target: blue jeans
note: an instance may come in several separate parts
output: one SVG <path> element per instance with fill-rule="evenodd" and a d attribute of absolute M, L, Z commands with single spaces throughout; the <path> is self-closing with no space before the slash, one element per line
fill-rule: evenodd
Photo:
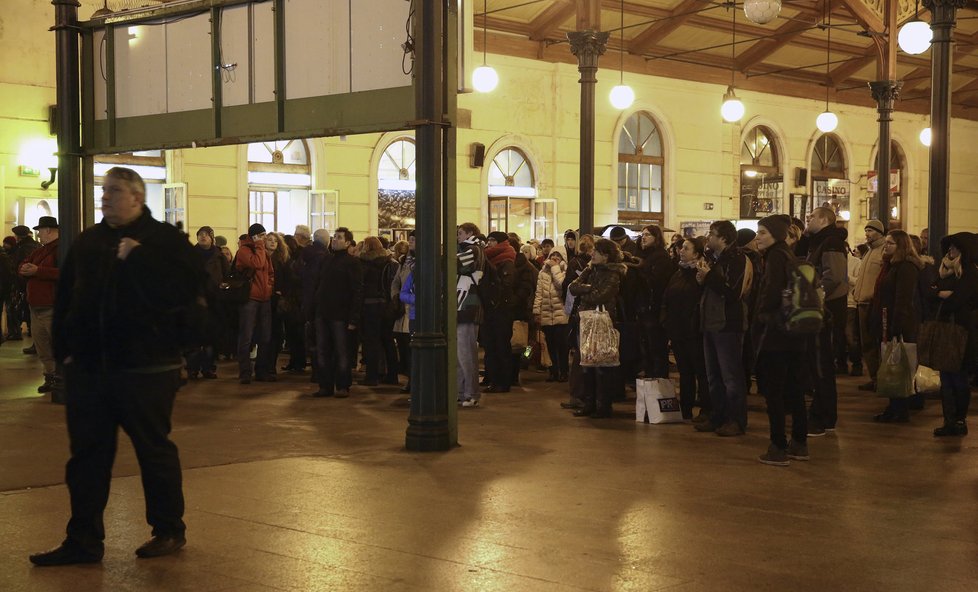
<path fill-rule="evenodd" d="M 704 332 L 704 353 L 712 406 L 711 422 L 718 427 L 730 421 L 737 423 L 743 430 L 747 428 L 746 386 L 743 363 L 743 350 L 744 332 Z"/>
<path fill-rule="evenodd" d="M 349 332 L 347 328 L 349 322 L 342 320 L 332 320 L 317 316 L 316 321 L 317 375 L 321 392 L 331 394 L 338 390 L 349 390 L 352 383 L 352 375 Z"/>
<path fill-rule="evenodd" d="M 478 337 L 479 325 L 475 323 L 458 323 L 456 331 L 457 335 L 457 397 L 460 401 L 469 399 L 479 400 L 481 395 L 479 388 L 478 361 Z"/>
<path fill-rule="evenodd" d="M 272 374 L 274 369 L 263 366 L 263 361 L 269 359 L 268 355 L 263 356 L 262 351 L 270 348 L 271 328 L 271 312 L 270 301 L 260 302 L 253 300 L 249 300 L 239 308 L 239 316 L 237 354 L 240 378 L 250 378 L 252 374 L 250 351 L 253 343 L 257 344 L 259 353 L 254 373 L 261 376 Z"/>

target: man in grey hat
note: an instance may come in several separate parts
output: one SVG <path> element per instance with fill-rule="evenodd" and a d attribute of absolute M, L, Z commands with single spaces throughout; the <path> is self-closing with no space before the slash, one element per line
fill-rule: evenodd
<path fill-rule="evenodd" d="M 875 291 L 876 283 L 882 268 L 882 263 L 885 229 L 883 225 L 879 220 L 871 219 L 866 223 L 865 230 L 866 244 L 871 248 L 863 257 L 858 278 L 854 290 L 854 296 L 857 306 L 860 336 L 863 349 L 863 358 L 868 371 L 870 380 L 865 384 L 859 386 L 859 390 L 876 391 L 876 375 L 880 365 L 879 350 L 879 344 L 869 335 L 869 327 L 870 307 Z"/>

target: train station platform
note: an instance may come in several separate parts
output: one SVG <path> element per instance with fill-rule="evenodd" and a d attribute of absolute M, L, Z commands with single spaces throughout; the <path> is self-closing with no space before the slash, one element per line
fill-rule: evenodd
<path fill-rule="evenodd" d="M 63 474 L 68 451 L 63 408 L 34 393 L 42 372 L 36 358 L 21 354 L 28 341 L 2 344 L 0 358 L 0 590 L 7 592 L 238 591 L 659 591 L 975 591 L 978 581 L 978 434 L 938 441 L 930 433 L 940 422 L 940 402 L 932 400 L 905 425 L 880 425 L 871 421 L 884 402 L 856 389 L 858 378 L 840 377 L 840 421 L 836 433 L 810 440 L 811 460 L 776 469 L 755 460 L 768 444 L 763 400 L 751 395 L 748 434 L 733 439 L 697 433 L 688 425 L 635 424 L 633 403 L 617 404 L 614 420 L 575 419 L 559 407 L 567 385 L 544 382 L 544 373 L 524 372 L 524 388 L 485 397 L 481 408 L 459 410 L 460 447 L 445 453 L 409 453 L 403 447 L 408 406 L 396 387 L 355 387 L 351 399 L 312 399 L 308 376 L 280 375 L 279 382 L 238 385 L 233 365 L 221 364 L 219 380 L 193 381 L 178 393 L 173 434 L 183 461 L 188 545 L 176 555 L 150 560 L 136 559 L 132 551 L 149 537 L 137 467 L 129 442 L 122 434 L 106 519 L 106 554 L 102 564 L 53 568 L 33 568 L 26 556 L 60 543 L 69 509 Z"/>

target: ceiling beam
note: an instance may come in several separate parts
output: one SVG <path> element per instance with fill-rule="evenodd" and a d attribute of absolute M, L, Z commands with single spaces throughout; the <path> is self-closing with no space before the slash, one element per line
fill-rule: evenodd
<path fill-rule="evenodd" d="M 762 62 L 783 47 L 789 44 L 813 25 L 801 20 L 789 20 L 775 31 L 775 37 L 759 40 L 736 59 L 736 68 L 743 72 Z M 819 6 L 824 7 L 825 2 L 820 2 Z"/>
<path fill-rule="evenodd" d="M 855 57 L 847 63 L 843 64 L 835 69 L 830 71 L 829 78 L 833 86 L 839 86 L 844 82 L 861 70 L 872 63 L 876 60 L 876 50 L 875 46 L 870 46 L 866 51 L 864 55 Z"/>
<path fill-rule="evenodd" d="M 591 30 L 600 31 L 601 27 L 601 0 L 575 0 L 577 13 L 576 26 L 576 31 L 580 31 Z"/>
<path fill-rule="evenodd" d="M 676 30 L 686 22 L 695 16 L 695 10 L 706 4 L 707 0 L 682 0 L 676 8 L 670 11 L 668 16 L 659 19 L 632 39 L 629 45 L 629 52 L 635 54 L 642 54 L 660 42 L 667 36 Z"/>
<path fill-rule="evenodd" d="M 861 0 L 841 0 L 841 3 L 866 30 L 873 33 L 885 33 L 885 25 L 882 18 L 876 12 L 871 9 Z"/>
<path fill-rule="evenodd" d="M 576 14 L 577 8 L 575 3 L 570 0 L 558 0 L 552 4 L 539 15 L 529 23 L 529 38 L 536 41 L 546 40 L 557 33 L 560 26 L 572 16 Z"/>

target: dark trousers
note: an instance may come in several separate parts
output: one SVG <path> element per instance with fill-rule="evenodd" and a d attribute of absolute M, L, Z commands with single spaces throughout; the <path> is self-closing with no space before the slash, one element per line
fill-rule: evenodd
<path fill-rule="evenodd" d="M 833 358 L 835 364 L 841 367 L 845 367 L 847 363 L 847 304 L 847 298 L 843 297 L 825 301 L 825 307 L 831 312 L 832 322 Z"/>
<path fill-rule="evenodd" d="M 742 348 L 743 350 L 744 332 L 704 332 L 704 355 L 712 405 L 711 414 L 711 422 L 718 427 L 728 422 L 736 422 L 742 429 L 746 429 L 747 421 L 746 392 L 746 380 L 744 374 Z"/>
<path fill-rule="evenodd" d="M 292 311 L 284 315 L 285 329 L 285 338 L 289 348 L 290 357 L 287 367 L 294 370 L 301 370 L 306 367 L 308 358 L 306 345 L 305 328 L 305 324 L 301 315 L 298 311 Z"/>
<path fill-rule="evenodd" d="M 410 348 L 411 335 L 407 333 L 395 333 L 394 338 L 398 353 L 398 372 L 406 376 L 410 377 L 411 358 L 411 346 Z"/>
<path fill-rule="evenodd" d="M 669 374 L 668 345 L 668 339 L 665 331 L 661 324 L 648 318 L 643 318 L 642 322 L 643 338 L 642 343 L 644 351 L 643 364 L 646 378 L 668 378 Z"/>
<path fill-rule="evenodd" d="M 683 417 L 688 419 L 692 417 L 692 408 L 698 405 L 703 413 L 707 415 L 711 415 L 711 403 L 709 385 L 707 377 L 704 355 L 702 335 L 696 335 L 691 338 L 687 337 L 673 338 L 671 342 L 679 371 L 680 403 Z"/>
<path fill-rule="evenodd" d="M 350 333 L 347 328 L 348 322 L 341 320 L 329 320 L 317 316 L 316 323 L 317 377 L 321 392 L 333 394 L 335 389 L 342 390 L 348 390 L 352 383 L 352 370 L 350 354 Z"/>
<path fill-rule="evenodd" d="M 967 371 L 957 372 L 940 371 L 941 382 L 942 406 L 944 421 L 947 425 L 958 421 L 966 421 L 971 396 Z"/>
<path fill-rule="evenodd" d="M 365 381 L 379 381 L 382 364 L 385 358 L 385 353 L 382 343 L 382 334 L 385 321 L 383 313 L 384 305 L 380 303 L 364 303 L 362 311 L 361 337 L 365 367 Z"/>
<path fill-rule="evenodd" d="M 66 468 L 66 480 L 71 500 L 71 516 L 67 529 L 67 539 L 90 552 L 101 553 L 105 536 L 103 514 L 109 495 L 112 468 L 116 453 L 118 427 L 122 428 L 131 440 L 140 468 L 146 506 L 146 517 L 154 536 L 182 535 L 185 530 L 181 470 L 177 447 L 169 438 L 173 405 L 180 378 L 179 370 L 148 374 L 90 371 L 70 364 L 65 366 L 66 414 L 71 456 Z"/>
<path fill-rule="evenodd" d="M 195 348 L 186 354 L 186 366 L 188 373 L 216 372 L 216 355 L 214 345 L 206 345 Z"/>
<path fill-rule="evenodd" d="M 15 290 L 11 295 L 9 299 L 5 301 L 5 305 L 7 317 L 7 334 L 11 337 L 16 338 L 22 336 L 23 309 L 23 304 L 26 300 L 25 296 Z"/>
<path fill-rule="evenodd" d="M 591 411 L 610 412 L 612 408 L 612 402 L 618 390 L 618 385 L 621 381 L 619 367 L 582 367 L 581 378 L 581 387 L 582 399 L 585 409 Z"/>
<path fill-rule="evenodd" d="M 249 300 L 239 308 L 237 355 L 239 367 L 239 376 L 243 378 L 250 378 L 252 374 L 250 355 L 252 344 L 258 344 L 258 355 L 256 362 L 255 373 L 261 376 L 270 374 L 268 368 L 262 365 L 270 358 L 267 351 L 262 355 L 263 350 L 268 350 L 270 346 L 271 332 L 271 311 L 270 302 L 260 302 L 253 300 Z"/>
<path fill-rule="evenodd" d="M 861 368 L 862 364 L 862 348 L 860 336 L 858 308 L 853 307 L 847 308 L 846 334 L 848 354 L 848 361 L 857 368 Z"/>
<path fill-rule="evenodd" d="M 800 444 L 805 444 L 807 440 L 808 425 L 803 392 L 796 380 L 797 374 L 805 363 L 805 351 L 785 351 L 763 351 L 758 355 L 757 366 L 758 388 L 767 401 L 767 410 L 770 427 L 770 438 L 772 443 L 783 450 L 787 448 L 787 443 L 785 419 L 786 410 L 792 414 L 792 440 Z"/>
<path fill-rule="evenodd" d="M 493 310 L 486 315 L 485 321 L 482 325 L 484 343 L 486 374 L 491 384 L 503 388 L 510 388 L 512 376 L 512 350 L 511 346 L 512 334 L 513 314 L 507 311 Z"/>
<path fill-rule="evenodd" d="M 809 420 L 815 424 L 824 428 L 835 428 L 837 420 L 837 390 L 835 372 L 835 352 L 833 344 L 836 323 L 842 323 L 845 318 L 845 299 L 842 298 L 826 302 L 826 310 L 825 321 L 822 328 L 815 341 L 815 348 L 809 349 L 816 354 L 810 357 L 812 368 L 811 372 L 814 384 L 814 393 L 809 412 Z M 841 310 L 836 311 L 841 303 Z"/>
<path fill-rule="evenodd" d="M 384 353 L 385 367 L 383 373 L 384 381 L 389 383 L 398 384 L 398 351 L 393 333 L 394 321 L 385 316 L 382 323 L 381 330 L 381 346 Z"/>
<path fill-rule="evenodd" d="M 568 344 L 569 330 L 567 323 L 558 325 L 546 325 L 542 327 L 551 361 L 550 373 L 553 378 L 567 377 L 569 373 L 569 348 Z"/>
<path fill-rule="evenodd" d="M 285 336 L 285 315 L 278 310 L 280 297 L 275 295 L 269 303 L 270 318 L 269 346 L 263 349 L 259 347 L 255 373 L 261 376 L 277 374 L 278 358 L 281 352 Z"/>

